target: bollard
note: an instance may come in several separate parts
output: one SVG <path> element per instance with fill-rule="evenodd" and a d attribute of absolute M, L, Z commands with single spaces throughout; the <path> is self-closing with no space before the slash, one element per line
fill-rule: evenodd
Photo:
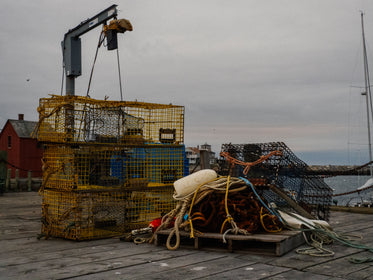
<path fill-rule="evenodd" d="M 28 179 L 27 183 L 28 187 L 28 191 L 30 192 L 32 188 L 31 189 L 32 183 L 31 171 L 28 171 Z"/>
<path fill-rule="evenodd" d="M 7 193 L 10 189 L 11 175 L 11 169 L 9 169 L 7 170 L 7 174 L 6 183 L 5 190 Z"/>

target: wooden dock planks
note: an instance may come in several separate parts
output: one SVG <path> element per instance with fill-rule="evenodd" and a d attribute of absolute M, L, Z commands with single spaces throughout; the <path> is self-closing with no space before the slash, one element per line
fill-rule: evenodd
<path fill-rule="evenodd" d="M 297 254 L 293 249 L 280 257 L 266 254 L 260 255 L 234 248 L 232 254 L 226 249 L 217 251 L 213 250 L 200 250 L 181 248 L 175 251 L 169 251 L 165 247 L 146 244 L 137 245 L 127 242 L 123 242 L 116 238 L 79 242 L 53 238 L 48 240 L 37 240 L 36 236 L 40 231 L 40 220 L 41 200 L 36 192 L 19 192 L 15 193 L 5 193 L 0 199 L 0 279 L 156 279 L 315 279 L 346 279 L 351 280 L 372 279 L 373 263 L 359 264 L 352 264 L 347 260 L 351 257 L 369 257 L 373 255 L 364 250 L 348 247 L 335 243 L 326 247 L 336 252 L 333 257 L 320 258 Z M 345 232 L 362 235 L 362 243 L 373 246 L 373 215 L 338 212 L 332 212 L 330 223 L 337 232 Z M 203 249 L 207 240 L 202 240 L 200 245 Z"/>
<path fill-rule="evenodd" d="M 248 235 L 242 235 L 226 234 L 225 237 L 226 243 L 223 243 L 223 234 L 213 233 L 203 233 L 202 236 L 197 236 L 192 240 L 195 249 L 201 249 L 205 247 L 220 248 L 228 250 L 230 252 L 242 252 L 244 251 L 259 254 L 266 254 L 270 255 L 281 256 L 304 243 L 304 238 L 300 232 L 286 230 L 279 233 L 260 233 Z M 171 230 L 163 230 L 156 233 L 155 245 L 164 245 Z M 180 231 L 181 241 L 181 245 L 187 245 L 191 243 L 190 232 Z"/>

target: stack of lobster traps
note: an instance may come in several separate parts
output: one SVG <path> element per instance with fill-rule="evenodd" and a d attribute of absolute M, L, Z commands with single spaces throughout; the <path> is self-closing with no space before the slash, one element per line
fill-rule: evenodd
<path fill-rule="evenodd" d="M 42 98 L 38 107 L 39 122 L 35 132 L 39 142 L 44 144 L 42 196 L 42 235 L 78 240 L 83 240 L 118 236 L 129 230 L 144 227 L 151 221 L 174 208 L 173 191 L 173 182 L 188 174 L 188 165 L 185 159 L 184 134 L 184 107 L 180 106 L 138 102 L 98 100 L 86 97 L 73 96 L 52 96 L 48 98 Z"/>
<path fill-rule="evenodd" d="M 226 175 L 230 174 L 237 177 L 245 177 L 255 186 L 258 191 L 269 203 L 273 203 L 281 208 L 292 208 L 299 205 L 299 209 L 303 209 L 312 216 L 319 219 L 328 221 L 329 217 L 330 206 L 332 202 L 332 189 L 326 184 L 321 176 L 312 174 L 309 169 L 306 163 L 301 160 L 282 142 L 271 142 L 269 143 L 231 144 L 222 144 L 222 154 L 243 162 L 255 162 L 271 153 L 278 152 L 264 161 L 252 166 L 245 172 L 245 166 L 239 165 L 232 165 L 230 161 L 223 157 L 220 160 L 220 173 Z"/>

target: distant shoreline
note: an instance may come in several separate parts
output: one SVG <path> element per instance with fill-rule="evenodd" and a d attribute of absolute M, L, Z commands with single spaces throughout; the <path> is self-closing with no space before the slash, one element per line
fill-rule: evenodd
<path fill-rule="evenodd" d="M 345 175 L 370 175 L 370 170 L 368 166 L 362 168 L 358 168 L 361 166 L 353 165 L 309 165 L 308 168 L 309 172 L 315 175 L 334 175 L 338 176 Z"/>
<path fill-rule="evenodd" d="M 373 208 L 365 207 L 357 207 L 339 206 L 330 206 L 330 210 L 333 211 L 338 211 L 354 213 L 367 214 L 373 214 Z"/>

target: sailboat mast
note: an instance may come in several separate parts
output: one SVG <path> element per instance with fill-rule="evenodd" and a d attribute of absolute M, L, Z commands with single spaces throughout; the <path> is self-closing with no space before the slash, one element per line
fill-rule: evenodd
<path fill-rule="evenodd" d="M 370 85 L 369 72 L 368 62 L 366 49 L 366 45 L 365 38 L 363 12 L 361 12 L 362 37 L 363 41 L 363 54 L 364 68 L 365 88 L 365 92 L 361 94 L 366 95 L 367 116 L 368 139 L 369 151 L 370 171 L 370 175 L 371 177 L 373 173 L 372 170 L 372 151 L 371 142 L 370 121 L 370 116 L 369 112 L 373 113 L 372 101 Z M 370 104 L 370 111 L 369 108 L 369 102 Z"/>

